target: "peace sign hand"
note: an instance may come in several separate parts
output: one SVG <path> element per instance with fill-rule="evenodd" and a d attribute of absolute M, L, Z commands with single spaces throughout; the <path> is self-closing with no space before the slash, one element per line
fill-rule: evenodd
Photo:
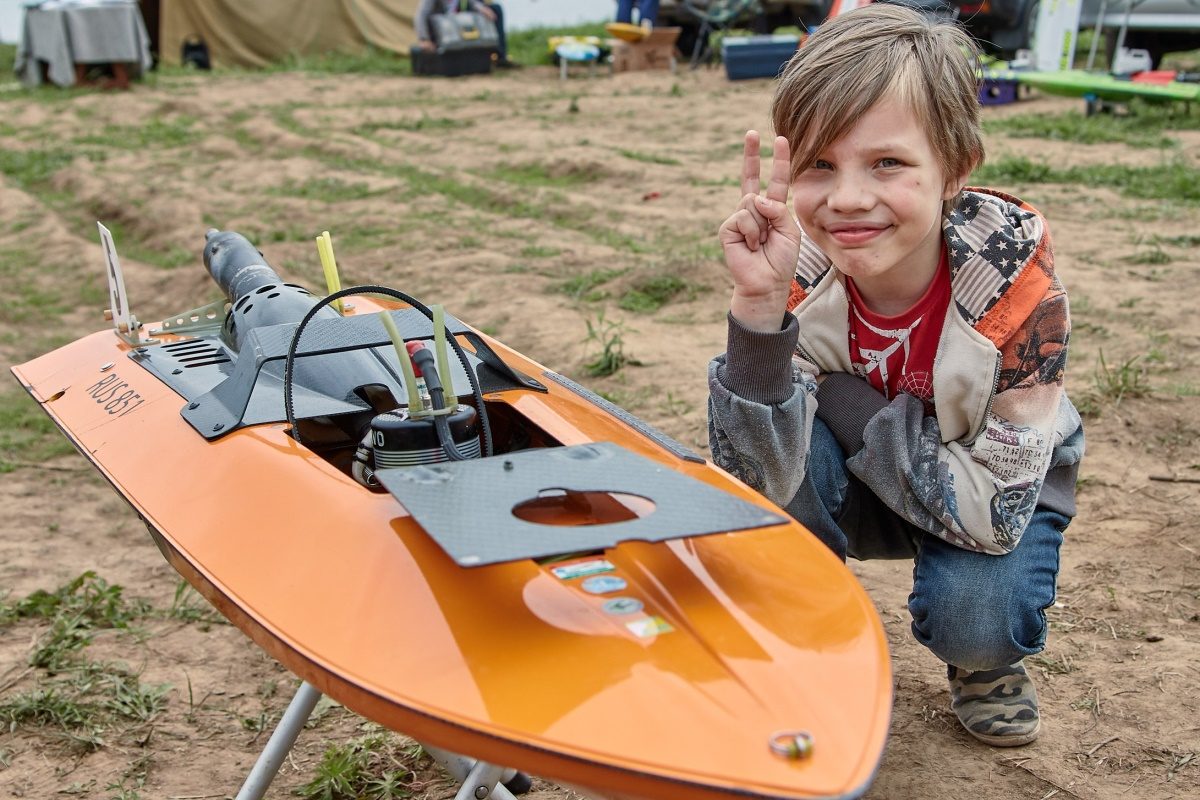
<path fill-rule="evenodd" d="M 746 133 L 743 153 L 742 198 L 736 211 L 722 223 L 718 235 L 734 285 L 731 313 L 743 325 L 753 330 L 774 332 L 780 330 L 799 251 L 801 232 L 787 205 L 790 170 L 790 150 L 787 138 L 780 136 L 774 139 L 771 174 L 765 194 L 760 194 L 760 142 L 758 132 L 751 130 Z"/>

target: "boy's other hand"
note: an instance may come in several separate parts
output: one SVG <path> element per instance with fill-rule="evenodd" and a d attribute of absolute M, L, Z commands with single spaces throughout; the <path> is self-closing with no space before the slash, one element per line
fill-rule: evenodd
<path fill-rule="evenodd" d="M 766 191 L 760 195 L 760 141 L 758 132 L 753 130 L 746 133 L 743 153 L 742 198 L 733 214 L 721 225 L 718 235 L 734 285 L 731 313 L 743 325 L 754 330 L 774 332 L 781 328 L 801 240 L 800 228 L 787 206 L 790 171 L 790 149 L 787 139 L 781 136 L 774 140 L 772 167 Z"/>

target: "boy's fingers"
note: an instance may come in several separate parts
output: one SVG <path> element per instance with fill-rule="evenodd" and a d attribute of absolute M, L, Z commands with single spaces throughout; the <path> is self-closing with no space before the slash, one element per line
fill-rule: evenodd
<path fill-rule="evenodd" d="M 798 240 L 800 235 L 798 226 L 791 214 L 786 202 L 777 201 L 761 196 L 756 198 L 755 203 L 760 216 L 765 220 L 764 231 L 773 228 L 783 234 L 786 238 Z"/>
<path fill-rule="evenodd" d="M 787 216 L 787 207 L 785 202 L 777 200 L 773 200 L 765 196 L 756 196 L 754 201 L 756 216 L 760 216 L 763 220 L 769 224 L 774 223 Z"/>
<path fill-rule="evenodd" d="M 732 244 L 742 242 L 752 251 L 758 249 L 762 228 L 748 209 L 741 209 L 728 218 L 722 226 L 719 237 L 722 245 Z"/>
<path fill-rule="evenodd" d="M 745 134 L 743 154 L 742 187 L 742 195 L 758 194 L 760 186 L 760 143 L 758 131 L 750 130 Z"/>
<path fill-rule="evenodd" d="M 787 139 L 782 136 L 777 136 L 774 141 L 771 173 L 765 197 L 782 203 L 786 203 L 790 178 L 790 147 Z"/>

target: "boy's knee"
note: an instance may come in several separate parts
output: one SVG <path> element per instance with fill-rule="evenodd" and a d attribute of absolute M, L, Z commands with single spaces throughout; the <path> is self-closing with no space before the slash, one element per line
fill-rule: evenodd
<path fill-rule="evenodd" d="M 924 596 L 914 593 L 909 602 L 914 636 L 944 662 L 969 670 L 991 669 L 1014 663 L 1027 656 L 1041 651 L 1045 644 L 1046 620 L 1043 607 L 1026 595 L 993 592 L 977 587 L 958 586 L 931 596 Z"/>

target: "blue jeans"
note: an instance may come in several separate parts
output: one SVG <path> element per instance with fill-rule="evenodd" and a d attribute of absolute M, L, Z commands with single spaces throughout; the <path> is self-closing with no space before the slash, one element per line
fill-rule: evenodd
<path fill-rule="evenodd" d="M 861 560 L 872 558 L 913 558 L 914 581 L 908 604 L 915 638 L 944 662 L 970 671 L 998 668 L 1042 651 L 1047 631 L 1045 609 L 1054 603 L 1062 534 L 1071 518 L 1041 507 L 1036 508 L 1020 542 L 1012 552 L 1001 557 L 960 549 L 902 519 L 845 467 L 845 455 L 826 424 L 816 418 L 810 444 L 807 473 L 801 487 L 786 509 L 845 561 L 847 554 Z"/>
<path fill-rule="evenodd" d="M 648 21 L 652 25 L 656 23 L 659 4 L 659 0 L 618 0 L 615 22 L 632 23 L 632 8 L 636 5 L 639 10 L 639 23 Z"/>
<path fill-rule="evenodd" d="M 499 3 L 493 2 L 489 2 L 489 6 L 496 16 L 495 25 L 497 30 L 498 40 L 497 54 L 500 61 L 507 61 L 507 48 L 503 8 Z"/>

